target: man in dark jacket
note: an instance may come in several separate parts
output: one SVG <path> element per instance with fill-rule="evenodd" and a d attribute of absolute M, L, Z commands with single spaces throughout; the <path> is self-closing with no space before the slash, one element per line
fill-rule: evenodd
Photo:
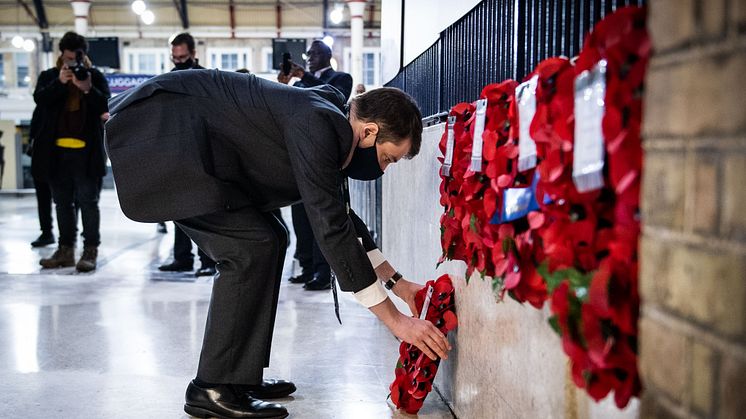
<path fill-rule="evenodd" d="M 61 53 L 56 66 L 41 73 L 38 79 L 34 93 L 34 99 L 40 114 L 41 126 L 35 139 L 32 162 L 32 173 L 35 178 L 49 181 L 55 206 L 59 231 L 58 248 L 50 258 L 41 259 L 40 264 L 45 268 L 55 268 L 75 265 L 78 271 L 87 272 L 95 269 L 100 241 L 100 216 L 98 203 L 102 178 L 105 174 L 105 157 L 102 141 L 102 115 L 107 112 L 107 101 L 110 96 L 108 84 L 104 76 L 92 66 L 87 56 L 87 42 L 84 37 L 73 32 L 67 32 L 60 41 L 59 48 Z M 80 210 L 83 224 L 84 246 L 83 253 L 77 264 L 73 258 L 77 232 L 76 201 Z"/>
<path fill-rule="evenodd" d="M 295 258 L 299 261 L 302 271 L 300 275 L 289 278 L 292 283 L 304 283 L 304 288 L 309 291 L 326 290 L 331 287 L 331 269 L 324 257 L 313 234 L 303 203 L 298 203 L 291 207 L 292 220 L 297 240 Z M 306 71 L 295 63 L 291 63 L 291 72 L 287 76 L 281 71 L 278 77 L 279 81 L 287 84 L 291 78 L 295 77 L 301 79 L 294 84 L 295 87 L 307 88 L 326 85 L 332 86 L 341 92 L 345 102 L 349 99 L 352 86 L 352 77 L 347 73 L 335 71 L 331 66 L 332 51 L 330 47 L 320 40 L 312 41 L 311 46 L 307 52 L 309 70 Z"/>
<path fill-rule="evenodd" d="M 321 249 L 335 271 L 342 291 L 350 291 L 401 339 L 417 346 L 432 358 L 447 357 L 448 341 L 432 323 L 401 314 L 390 300 L 377 277 L 394 283 L 391 290 L 412 306 L 417 285 L 401 279 L 387 263 L 374 262 L 358 240 L 357 228 L 338 190 L 345 174 L 354 178 L 379 178 L 390 163 L 418 154 L 422 128 L 420 112 L 410 97 L 396 89 L 378 89 L 357 97 L 351 105 L 349 121 L 342 112 L 343 97 L 334 88 L 297 89 L 243 74 L 213 70 L 195 70 L 163 74 L 111 100 L 111 117 L 106 125 L 106 143 L 123 213 L 135 221 L 150 222 L 172 219 L 211 257 L 218 262 L 197 375 L 187 388 L 185 411 L 197 417 L 286 418 L 286 408 L 258 400 L 288 396 L 296 387 L 287 381 L 263 380 L 262 374 L 269 361 L 287 233 L 270 211 L 302 200 Z"/>
<path fill-rule="evenodd" d="M 196 56 L 195 41 L 191 34 L 186 32 L 176 35 L 171 41 L 171 59 L 174 65 L 173 71 L 204 69 L 198 62 Z M 191 271 L 193 267 L 192 241 L 181 228 L 175 225 L 174 234 L 174 244 L 173 253 L 174 257 L 172 262 L 161 265 L 158 269 L 162 271 L 177 272 Z M 211 276 L 216 273 L 215 262 L 206 255 L 202 250 L 198 248 L 198 255 L 200 259 L 201 267 L 196 271 L 195 276 Z M 162 224 L 164 229 L 166 224 Z"/>
<path fill-rule="evenodd" d="M 41 234 L 38 238 L 31 242 L 31 247 L 43 247 L 52 244 L 56 242 L 53 232 L 53 228 L 52 211 L 53 205 L 51 189 L 49 183 L 42 179 L 34 177 L 33 179 L 36 198 L 37 200 L 37 210 Z M 33 148 L 41 123 L 41 110 L 38 106 L 33 112 L 30 125 L 29 136 L 30 140 L 28 153 L 29 157 L 33 157 Z"/>

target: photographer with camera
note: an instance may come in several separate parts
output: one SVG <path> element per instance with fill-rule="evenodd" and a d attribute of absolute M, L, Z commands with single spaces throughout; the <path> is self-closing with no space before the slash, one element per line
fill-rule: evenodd
<path fill-rule="evenodd" d="M 41 259 L 40 264 L 45 268 L 53 268 L 75 266 L 78 271 L 87 272 L 95 269 L 100 241 L 100 214 L 98 205 L 101 181 L 106 172 L 103 144 L 103 126 L 101 116 L 108 111 L 109 86 L 103 74 L 94 68 L 86 54 L 88 45 L 84 37 L 73 32 L 66 32 L 59 43 L 60 54 L 55 67 L 42 72 L 38 78 L 34 94 L 40 124 L 35 140 L 32 162 L 32 173 L 34 177 L 49 182 L 55 206 L 59 230 L 58 248 L 51 257 Z M 76 265 L 74 256 L 77 231 L 76 202 L 82 214 L 84 246 L 83 253 Z"/>

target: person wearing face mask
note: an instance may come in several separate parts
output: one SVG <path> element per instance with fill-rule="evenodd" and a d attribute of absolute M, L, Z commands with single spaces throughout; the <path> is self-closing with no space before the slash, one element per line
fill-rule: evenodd
<path fill-rule="evenodd" d="M 39 119 L 35 134 L 32 162 L 32 173 L 34 178 L 49 182 L 55 207 L 59 232 L 58 247 L 52 256 L 39 260 L 43 268 L 53 268 L 75 266 L 78 271 L 87 272 L 96 269 L 100 234 L 100 215 L 98 203 L 102 178 L 106 172 L 102 136 L 102 124 L 101 115 L 107 113 L 107 100 L 110 96 L 108 84 L 102 73 L 95 69 L 86 54 L 88 45 L 84 37 L 73 32 L 66 32 L 59 42 L 60 55 L 54 68 L 48 69 L 40 74 L 34 92 L 34 99 L 37 105 L 36 114 Z M 74 257 L 77 228 L 76 204 L 80 211 L 83 225 L 84 249 L 77 264 Z"/>
<path fill-rule="evenodd" d="M 176 35 L 170 42 L 171 48 L 171 59 L 174 66 L 173 71 L 193 69 L 205 69 L 199 63 L 199 61 L 196 57 L 196 46 L 194 38 L 187 31 Z"/>
<path fill-rule="evenodd" d="M 418 155 L 422 130 L 421 114 L 412 98 L 395 88 L 376 89 L 354 98 L 347 118 L 343 110 L 344 99 L 337 89 L 326 86 L 302 90 L 248 75 L 214 70 L 195 70 L 159 75 L 111 100 L 110 118 L 106 124 L 106 142 L 121 207 L 126 216 L 141 223 L 172 219 L 212 258 L 218 261 L 197 375 L 187 386 L 185 412 L 200 417 L 285 418 L 288 413 L 282 405 L 262 401 L 287 396 L 297 390 L 293 382 L 263 379 L 263 370 L 268 364 L 288 232 L 270 211 L 302 200 L 323 254 L 335 272 L 341 291 L 350 292 L 398 337 L 422 349 L 430 358 L 446 358 L 450 347 L 446 338 L 432 323 L 399 312 L 384 290 L 384 282 L 416 312 L 414 296 L 420 285 L 404 280 L 376 249 L 371 248 L 367 230 L 340 196 L 346 176 L 361 179 L 379 178 L 390 164 Z M 167 157 L 177 152 L 179 159 Z"/>
<path fill-rule="evenodd" d="M 173 71 L 177 71 L 195 69 L 204 69 L 204 67 L 200 66 L 196 57 L 195 41 L 191 34 L 185 32 L 177 35 L 171 40 L 171 58 L 174 65 Z M 179 272 L 192 271 L 193 265 L 192 240 L 177 226 L 174 227 L 174 235 L 173 261 L 165 263 L 158 267 L 159 271 L 172 272 Z M 196 271 L 195 276 L 211 276 L 216 273 L 215 262 L 206 255 L 202 250 L 198 248 L 198 255 L 202 266 Z M 165 224 L 159 222 L 159 232 L 166 232 Z"/>
<path fill-rule="evenodd" d="M 290 283 L 304 283 L 304 290 L 313 291 L 327 290 L 331 288 L 331 270 L 330 266 L 324 257 L 314 236 L 303 203 L 298 203 L 291 207 L 292 220 L 296 237 L 296 247 L 295 256 L 302 270 L 301 275 L 290 277 Z M 314 40 L 307 52 L 308 62 L 308 72 L 292 61 L 290 74 L 286 75 L 281 71 L 278 75 L 278 81 L 287 84 L 293 78 L 300 79 L 292 86 L 302 88 L 326 85 L 332 86 L 341 92 L 346 102 L 349 98 L 352 86 L 352 77 L 347 73 L 335 71 L 331 66 L 332 49 L 321 40 Z"/>

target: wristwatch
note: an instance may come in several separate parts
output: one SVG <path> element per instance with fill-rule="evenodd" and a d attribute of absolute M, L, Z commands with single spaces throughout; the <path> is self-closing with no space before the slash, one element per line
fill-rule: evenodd
<path fill-rule="evenodd" d="M 402 275 L 397 271 L 385 284 L 385 288 L 389 290 L 391 290 L 395 285 L 402 277 Z"/>

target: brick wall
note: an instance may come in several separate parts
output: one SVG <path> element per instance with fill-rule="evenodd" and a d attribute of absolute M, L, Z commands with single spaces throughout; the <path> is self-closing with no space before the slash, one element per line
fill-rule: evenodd
<path fill-rule="evenodd" d="M 647 418 L 742 418 L 746 413 L 746 0 L 649 0 L 649 22 L 655 53 L 648 72 L 644 125 L 645 170 L 643 184 L 643 236 L 641 244 L 641 291 L 643 299 L 641 323 L 641 370 L 645 387 L 640 416 Z"/>

